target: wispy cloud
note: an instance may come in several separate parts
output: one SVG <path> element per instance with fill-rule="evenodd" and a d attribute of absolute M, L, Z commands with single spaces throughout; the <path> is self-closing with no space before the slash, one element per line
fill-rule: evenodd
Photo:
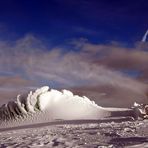
<path fill-rule="evenodd" d="M 72 41 L 72 45 L 73 43 L 77 49 L 78 48 L 81 49 L 84 53 L 88 55 L 89 59 L 91 59 L 95 65 L 102 65 L 106 66 L 115 70 L 129 70 L 138 71 L 139 73 L 139 78 L 146 82 L 148 81 L 148 75 L 146 78 L 146 74 L 148 73 L 147 63 L 148 65 L 148 44 L 146 43 L 142 43 L 140 42 L 135 44 L 135 47 L 130 48 L 130 47 L 123 46 L 123 45 L 117 42 L 113 42 L 109 44 L 105 45 L 106 44 L 93 44 L 84 39 L 82 39 L 78 40 Z"/>
<path fill-rule="evenodd" d="M 148 30 L 147 30 L 142 39 L 142 42 L 146 42 L 147 37 L 148 33 Z"/>
<path fill-rule="evenodd" d="M 115 88 L 116 92 L 120 87 L 120 92 L 128 91 L 129 98 L 135 96 L 139 97 L 146 98 L 147 86 L 142 82 L 138 81 L 123 74 L 116 69 L 121 68 L 131 68 L 139 64 L 139 69 L 141 64 L 147 63 L 147 56 L 146 51 L 141 51 L 137 49 L 135 51 L 132 49 L 127 49 L 117 44 L 111 45 L 99 45 L 90 43 L 88 40 L 82 39 L 78 42 L 73 40 L 73 45 L 79 48 L 79 52 L 70 51 L 62 52 L 65 51 L 62 47 L 48 49 L 41 40 L 37 38 L 32 35 L 28 35 L 14 42 L 8 42 L 0 41 L 0 71 L 8 71 L 19 77 L 12 78 L 6 83 L 9 87 L 9 83 L 14 83 L 13 87 L 17 86 L 21 84 L 21 86 L 35 86 L 46 85 L 63 88 L 80 88 L 80 90 L 96 88 L 99 93 L 93 91 L 86 91 L 92 94 L 98 94 L 97 97 L 101 93 L 109 93 L 110 88 Z M 0 81 L 3 82 L 6 78 L 1 77 Z M 113 93 L 112 98 L 116 96 L 116 93 Z M 27 82 L 31 80 L 31 84 Z M 103 91 L 99 92 L 99 89 Z M 3 87 L 3 85 L 0 86 Z"/>
<path fill-rule="evenodd" d="M 93 54 L 85 54 L 85 51 L 89 51 L 92 50 L 91 53 L 96 52 L 107 49 L 111 49 L 110 45 L 109 47 L 104 45 L 91 45 L 88 43 L 84 44 L 80 52 L 76 52 L 70 51 L 71 52 L 62 53 L 62 48 L 55 48 L 47 50 L 44 49 L 44 46 L 41 45 L 36 47 L 34 44 L 36 45 L 39 43 L 38 40 L 33 37 L 28 36 L 23 39 L 17 40 L 13 46 L 7 45 L 5 45 L 5 51 L 3 46 L 1 61 L 1 63 L 2 63 L 0 68 L 4 70 L 7 69 L 17 72 L 22 75 L 22 72 L 27 77 L 36 81 L 38 81 L 38 77 L 40 77 L 40 79 L 44 79 L 44 78 L 51 81 L 55 81 L 59 82 L 59 84 L 71 86 L 83 85 L 93 83 L 91 84 L 97 85 L 100 83 L 116 83 L 116 80 L 124 78 L 124 80 L 130 78 L 126 78 L 123 76 L 118 72 L 107 69 L 101 65 L 95 63 L 92 59 Z M 111 76 L 112 80 L 109 77 Z"/>

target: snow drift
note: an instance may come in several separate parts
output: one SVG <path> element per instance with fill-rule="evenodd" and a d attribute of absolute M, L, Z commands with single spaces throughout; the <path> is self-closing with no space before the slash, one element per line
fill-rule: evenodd
<path fill-rule="evenodd" d="M 0 126 L 1 128 L 6 127 L 10 127 L 20 125 L 24 125 L 28 124 L 37 123 L 48 122 L 61 119 L 65 120 L 86 119 L 96 119 L 104 117 L 110 116 L 110 113 L 103 108 L 99 106 L 93 101 L 84 96 L 82 97 L 75 95 L 71 92 L 67 90 L 62 90 L 62 92 L 52 89 L 50 91 L 48 86 L 45 86 L 39 89 L 38 89 L 34 92 L 30 91 L 30 92 L 26 98 L 22 96 L 18 95 L 16 101 L 11 101 L 6 104 L 5 104 L 0 107 Z"/>
<path fill-rule="evenodd" d="M 97 105 L 95 102 L 84 96 L 82 97 L 75 95 L 71 92 L 67 90 L 62 90 L 61 92 L 57 90 L 51 89 L 50 88 L 50 91 L 48 86 L 44 86 L 34 91 L 34 92 L 30 91 L 26 97 L 18 95 L 16 99 L 16 101 L 11 101 L 6 104 L 2 105 L 0 108 L 0 129 L 3 128 L 13 127 L 27 125 L 36 124 L 40 123 L 53 122 L 57 120 L 94 120 L 109 117 L 130 116 L 135 118 L 138 114 L 133 109 L 121 108 L 105 108 Z"/>

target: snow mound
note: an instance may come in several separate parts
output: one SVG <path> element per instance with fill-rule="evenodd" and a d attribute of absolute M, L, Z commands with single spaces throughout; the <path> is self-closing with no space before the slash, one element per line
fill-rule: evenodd
<path fill-rule="evenodd" d="M 67 90 L 62 90 L 61 92 L 57 90 L 51 89 L 50 91 L 48 86 L 45 86 L 40 88 L 33 92 L 31 90 L 26 98 L 22 96 L 18 95 L 16 101 L 11 101 L 6 104 L 5 104 L 0 107 L 0 127 L 5 127 L 20 125 L 24 125 L 34 123 L 49 122 L 58 119 L 66 120 L 87 119 L 97 119 L 102 117 L 109 116 L 109 115 L 108 111 L 105 111 L 103 107 L 98 106 L 95 102 L 86 97 L 85 96 L 81 97 L 77 95 L 73 95 L 73 93 Z"/>

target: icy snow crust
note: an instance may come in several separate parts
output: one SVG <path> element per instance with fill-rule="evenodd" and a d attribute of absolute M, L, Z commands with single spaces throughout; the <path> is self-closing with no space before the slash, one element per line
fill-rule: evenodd
<path fill-rule="evenodd" d="M 50 91 L 48 86 L 44 86 L 44 87 L 38 89 L 34 92 L 31 91 L 28 95 L 27 98 L 23 98 L 22 96 L 18 95 L 16 101 L 13 101 L 9 102 L 0 107 L 0 128 L 7 127 L 9 127 L 39 123 L 54 121 L 58 119 L 67 120 L 88 119 L 97 119 L 105 117 L 110 116 L 110 112 L 99 106 L 85 96 L 81 97 L 77 95 L 73 95 L 73 93 L 67 90 L 62 90 L 62 92 L 52 89 Z"/>

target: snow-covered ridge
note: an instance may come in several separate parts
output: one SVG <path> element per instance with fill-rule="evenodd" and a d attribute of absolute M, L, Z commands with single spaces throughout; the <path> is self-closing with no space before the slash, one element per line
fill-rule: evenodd
<path fill-rule="evenodd" d="M 16 101 L 11 101 L 6 104 L 2 105 L 0 108 L 0 129 L 2 128 L 15 127 L 19 126 L 35 124 L 40 123 L 50 122 L 61 119 L 62 120 L 82 120 L 99 119 L 109 117 L 128 117 L 130 116 L 136 119 L 138 117 L 142 115 L 140 110 L 139 109 L 139 103 L 138 106 L 134 104 L 134 108 L 133 109 L 123 108 L 105 108 L 97 105 L 95 102 L 84 96 L 82 97 L 75 95 L 70 91 L 66 90 L 59 91 L 57 90 L 51 89 L 50 90 L 48 86 L 44 86 L 34 91 L 34 92 L 30 91 L 26 97 L 19 95 L 17 96 Z"/>
<path fill-rule="evenodd" d="M 73 95 L 73 93 L 67 90 L 62 90 L 61 92 L 57 90 L 51 89 L 50 88 L 50 91 L 48 86 L 44 86 L 34 91 L 34 92 L 30 91 L 26 98 L 22 96 L 18 95 L 16 99 L 16 101 L 11 101 L 6 104 L 5 104 L 0 107 L 0 126 L 4 126 L 9 123 L 13 124 L 13 122 L 17 123 L 22 124 L 28 124 L 31 122 L 36 123 L 45 122 L 58 119 L 70 120 L 79 119 L 97 119 L 100 117 L 105 116 L 109 113 L 104 112 L 104 109 L 96 104 L 95 103 L 95 102 L 86 97 L 85 96 L 81 97 L 77 95 Z"/>

